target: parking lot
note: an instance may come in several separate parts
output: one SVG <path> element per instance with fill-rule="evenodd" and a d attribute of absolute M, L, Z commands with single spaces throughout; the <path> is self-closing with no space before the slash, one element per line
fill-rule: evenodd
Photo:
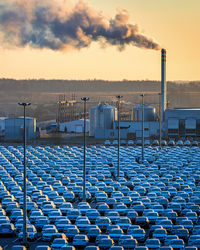
<path fill-rule="evenodd" d="M 73 245 L 77 248 L 87 249 L 87 246 L 97 246 L 101 249 L 110 249 L 114 246 L 120 246 L 124 249 L 141 249 L 137 247 L 145 246 L 149 249 L 163 249 L 167 246 L 173 247 L 167 249 L 195 249 L 200 248 L 200 228 L 199 224 L 200 204 L 200 150 L 198 146 L 181 146 L 164 146 L 161 150 L 156 146 L 146 146 L 144 151 L 145 161 L 140 164 L 141 146 L 121 146 L 120 155 L 120 177 L 117 179 L 117 146 L 87 146 L 87 179 L 86 184 L 87 196 L 87 202 L 82 202 L 83 190 L 82 186 L 83 180 L 83 147 L 71 146 L 45 146 L 27 147 L 27 201 L 28 223 L 28 237 L 31 249 L 35 249 L 39 245 L 49 245 L 53 249 L 64 249 L 68 246 Z M 0 146 L 0 201 L 1 205 L 0 212 L 0 245 L 7 249 L 11 249 L 12 245 L 18 244 L 23 235 L 22 233 L 23 182 L 23 146 Z M 5 234 L 11 238 L 5 238 Z"/>

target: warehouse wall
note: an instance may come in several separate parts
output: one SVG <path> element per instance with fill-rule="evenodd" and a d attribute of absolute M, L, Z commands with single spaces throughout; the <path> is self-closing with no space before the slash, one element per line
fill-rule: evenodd
<path fill-rule="evenodd" d="M 5 139 L 16 139 L 18 140 L 23 139 L 24 123 L 24 118 L 20 118 L 9 118 L 5 120 Z M 27 140 L 32 139 L 36 137 L 36 119 L 34 118 L 28 118 L 30 117 L 26 118 L 26 130 Z"/>
<path fill-rule="evenodd" d="M 84 119 L 80 119 L 82 120 L 78 120 L 69 122 L 60 123 L 59 130 L 60 132 L 75 133 L 83 133 L 84 131 Z M 89 130 L 89 121 L 90 120 L 86 119 L 86 131 L 88 134 Z"/>

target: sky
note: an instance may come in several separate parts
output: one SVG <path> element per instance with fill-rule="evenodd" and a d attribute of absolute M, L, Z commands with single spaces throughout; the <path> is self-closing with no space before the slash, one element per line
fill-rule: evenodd
<path fill-rule="evenodd" d="M 2 28 L 0 28 L 0 78 L 31 79 L 64 79 L 68 80 L 72 79 L 77 80 L 93 79 L 114 80 L 121 80 L 125 79 L 130 80 L 160 80 L 161 70 L 160 61 L 161 55 L 159 50 L 148 49 L 135 46 L 131 44 L 125 46 L 124 50 L 120 50 L 117 46 L 109 44 L 103 48 L 99 42 L 95 41 L 88 45 L 80 49 L 74 48 L 65 50 L 45 48 L 35 48 L 27 44 L 23 46 L 12 46 L 12 41 L 9 41 L 10 45 L 6 47 L 2 40 Z M 200 75 L 199 71 L 200 65 L 199 61 L 200 55 L 199 44 L 200 46 L 200 20 L 199 16 L 200 4 L 200 0 L 170 0 L 166 1 L 152 0 L 86 0 L 90 7 L 95 9 L 109 20 L 114 18 L 120 9 L 127 9 L 131 17 L 128 23 L 139 25 L 139 33 L 151 38 L 163 48 L 167 49 L 167 81 L 191 81 L 200 80 Z M 78 0 L 71 0 L 72 5 L 78 2 Z M 8 0 L 21 2 L 25 0 Z M 53 0 L 61 2 L 67 0 Z M 0 23 L 4 21 L 0 17 Z M 47 2 L 52 0 L 44 0 Z M 5 0 L 0 0 L 0 3 Z M 2 7 L 0 6 L 0 12 Z"/>

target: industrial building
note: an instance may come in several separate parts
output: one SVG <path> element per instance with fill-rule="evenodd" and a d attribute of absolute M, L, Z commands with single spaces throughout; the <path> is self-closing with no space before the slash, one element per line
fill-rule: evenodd
<path fill-rule="evenodd" d="M 0 135 L 1 137 L 4 136 L 5 132 L 5 119 L 6 121 L 7 117 L 0 117 Z"/>
<path fill-rule="evenodd" d="M 175 108 L 177 109 L 170 110 L 166 110 L 165 113 L 165 130 L 169 138 L 170 137 L 199 137 L 200 135 L 200 108 Z"/>
<path fill-rule="evenodd" d="M 84 119 L 79 119 L 81 120 L 76 120 L 68 122 L 63 122 L 59 124 L 59 130 L 60 132 L 73 133 L 83 133 L 84 131 Z M 90 120 L 86 119 L 86 133 L 90 132 L 89 131 L 89 121 Z"/>
<path fill-rule="evenodd" d="M 24 128 L 24 117 L 19 117 L 17 118 L 7 118 L 5 121 L 5 139 L 8 140 L 20 140 L 23 138 Z M 26 117 L 26 132 L 27 140 L 33 139 L 37 136 L 36 129 L 36 119 L 31 117 Z"/>
<path fill-rule="evenodd" d="M 118 124 L 116 112 L 117 113 L 116 108 L 105 104 L 101 104 L 98 106 L 92 107 L 90 110 L 90 136 L 94 136 L 96 138 L 116 139 L 118 136 Z M 142 106 L 140 105 L 133 108 L 132 116 L 134 120 L 128 121 L 120 121 L 120 139 L 134 139 L 142 137 Z M 155 137 L 159 135 L 159 122 L 156 121 L 157 116 L 154 108 L 146 105 L 144 107 L 144 137 L 149 138 L 153 136 Z"/>
<path fill-rule="evenodd" d="M 164 120 L 161 124 L 162 132 L 163 137 L 167 138 L 192 137 L 200 137 L 200 108 L 178 108 L 174 109 L 169 109 L 165 110 L 164 115 Z M 90 112 L 90 136 L 94 136 L 96 138 L 117 139 L 118 135 L 118 122 L 114 118 L 114 112 L 115 108 L 110 106 L 106 107 L 105 103 L 104 106 L 100 105 L 99 109 L 103 108 L 100 113 L 96 113 Z M 142 107 L 137 106 L 133 112 L 133 120 L 129 121 L 120 121 L 120 139 L 140 139 L 142 136 L 142 119 L 141 115 L 142 111 Z M 144 138 L 148 139 L 153 138 L 159 137 L 160 129 L 160 123 L 158 119 L 158 115 L 155 113 L 154 108 L 149 106 L 144 106 Z M 105 113 L 104 110 L 105 109 L 109 109 L 110 113 Z M 100 120 L 101 116 L 101 123 L 95 123 Z"/>
<path fill-rule="evenodd" d="M 160 125 L 161 129 L 162 137 L 168 138 L 175 137 L 177 138 L 182 137 L 200 137 L 200 108 L 183 108 L 167 109 L 167 94 L 166 71 L 166 50 L 162 48 L 161 53 L 161 97 L 160 110 L 159 114 L 156 114 L 155 108 L 147 105 L 140 105 L 133 107 L 132 114 L 132 121 L 120 121 L 120 139 L 140 139 L 142 136 L 142 121 L 144 121 L 144 138 L 158 138 L 160 133 Z M 90 131 L 89 135 L 97 138 L 114 139 L 118 139 L 118 129 L 117 112 L 116 108 L 105 104 L 100 104 L 100 105 L 90 108 Z"/>

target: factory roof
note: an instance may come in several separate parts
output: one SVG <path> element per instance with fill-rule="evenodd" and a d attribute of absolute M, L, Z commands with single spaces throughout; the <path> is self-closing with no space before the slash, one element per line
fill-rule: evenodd
<path fill-rule="evenodd" d="M 174 110 L 196 110 L 200 111 L 200 107 L 183 107 L 179 108 L 174 108 Z"/>
<path fill-rule="evenodd" d="M 36 118 L 33 117 L 26 117 L 26 119 L 30 119 L 31 120 Z M 23 118 L 24 120 L 24 116 L 21 116 L 16 118 L 21 118 L 19 119 Z"/>
<path fill-rule="evenodd" d="M 19 116 L 21 117 L 12 117 L 8 118 L 7 116 L 6 120 L 15 119 L 24 119 L 24 116 Z M 26 120 L 33 120 L 37 118 L 31 117 L 26 117 Z"/>
<path fill-rule="evenodd" d="M 191 118 L 200 119 L 200 108 L 178 108 L 176 109 L 169 109 L 165 111 L 165 119 L 172 118 L 187 119 Z"/>

